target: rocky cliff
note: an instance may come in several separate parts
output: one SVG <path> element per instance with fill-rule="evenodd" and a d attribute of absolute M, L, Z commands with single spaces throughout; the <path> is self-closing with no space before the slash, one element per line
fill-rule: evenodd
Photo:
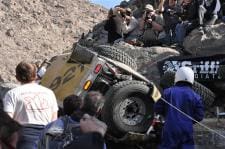
<path fill-rule="evenodd" d="M 92 4 L 87 0 L 17 0 L 1 0 L 0 5 L 0 53 L 0 81 L 15 81 L 14 72 L 15 67 L 21 60 L 36 61 L 40 60 L 40 61 L 71 49 L 73 43 L 79 39 L 82 33 L 86 33 L 93 28 L 93 26 L 105 19 L 107 15 L 107 10 L 100 6 Z"/>

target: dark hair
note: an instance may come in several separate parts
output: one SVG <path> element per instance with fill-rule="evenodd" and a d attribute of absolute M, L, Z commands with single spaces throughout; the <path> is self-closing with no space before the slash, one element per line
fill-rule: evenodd
<path fill-rule="evenodd" d="M 82 104 L 82 100 L 79 96 L 75 95 L 70 95 L 66 97 L 63 102 L 63 110 L 64 114 L 69 115 L 71 115 L 74 111 L 79 110 L 80 110 L 81 104 Z"/>
<path fill-rule="evenodd" d="M 33 64 L 23 61 L 19 63 L 16 68 L 16 76 L 17 80 L 23 83 L 28 83 L 34 81 L 36 78 L 36 66 Z"/>
<path fill-rule="evenodd" d="M 14 120 L 5 112 L 1 110 L 0 111 L 0 142 L 4 144 L 3 145 L 7 146 L 9 148 L 14 148 L 11 144 L 11 139 L 12 135 L 16 132 L 20 132 L 19 131 L 22 127 L 19 123 Z"/>
<path fill-rule="evenodd" d="M 120 3 L 119 7 L 120 5 L 121 8 L 125 8 L 129 6 L 129 2 L 128 2 L 124 0 Z"/>
<path fill-rule="evenodd" d="M 92 91 L 88 92 L 88 93 L 84 99 L 84 101 L 83 105 L 81 109 L 83 112 L 93 116 L 96 115 L 103 106 L 104 105 L 104 101 L 105 101 L 101 93 L 97 91 Z"/>

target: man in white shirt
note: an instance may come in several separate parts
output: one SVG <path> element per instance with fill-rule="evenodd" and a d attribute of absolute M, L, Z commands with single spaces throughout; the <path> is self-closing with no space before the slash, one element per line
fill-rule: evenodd
<path fill-rule="evenodd" d="M 4 110 L 6 112 L 14 119 L 20 123 L 23 127 L 20 139 L 19 140 L 17 146 L 18 149 L 32 149 L 37 148 L 37 143 L 41 131 L 44 127 L 48 123 L 57 119 L 57 114 L 58 108 L 56 98 L 53 92 L 49 89 L 35 83 L 36 77 L 36 66 L 32 64 L 26 62 L 22 62 L 17 65 L 16 70 L 16 78 L 22 85 L 11 90 L 7 92 L 3 100 Z"/>

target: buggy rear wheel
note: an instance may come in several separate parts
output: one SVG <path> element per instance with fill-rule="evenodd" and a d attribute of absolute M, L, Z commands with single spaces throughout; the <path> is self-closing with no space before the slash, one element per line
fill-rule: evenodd
<path fill-rule="evenodd" d="M 116 84 L 107 92 L 105 105 L 103 109 L 103 120 L 108 126 L 111 133 L 118 136 L 130 131 L 135 132 L 145 132 L 149 126 L 150 125 L 150 121 L 153 116 L 153 101 L 150 97 L 147 96 L 149 92 L 149 88 L 144 82 L 136 81 L 124 81 Z"/>

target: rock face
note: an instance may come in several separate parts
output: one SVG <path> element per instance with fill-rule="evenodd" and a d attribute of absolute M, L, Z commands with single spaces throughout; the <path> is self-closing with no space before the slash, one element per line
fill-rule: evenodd
<path fill-rule="evenodd" d="M 223 24 L 218 24 L 211 27 L 207 27 L 205 28 L 205 32 L 206 33 L 202 34 L 198 31 L 198 29 L 193 30 L 186 38 L 184 44 L 185 50 L 187 51 L 193 55 L 206 55 L 221 54 L 225 54 L 225 24 L 221 23 Z"/>
<path fill-rule="evenodd" d="M 14 72 L 15 66 L 22 60 L 34 61 L 43 60 L 71 49 L 73 43 L 78 40 L 83 32 L 87 33 L 90 30 L 98 23 L 107 17 L 107 11 L 105 8 L 92 4 L 87 0 L 36 0 L 32 1 L 28 0 L 18 0 L 14 1 L 10 0 L 2 0 L 0 3 L 0 51 L 1 51 L 0 58 L 0 71 L 1 69 L 0 78 L 4 81 L 15 81 Z"/>

